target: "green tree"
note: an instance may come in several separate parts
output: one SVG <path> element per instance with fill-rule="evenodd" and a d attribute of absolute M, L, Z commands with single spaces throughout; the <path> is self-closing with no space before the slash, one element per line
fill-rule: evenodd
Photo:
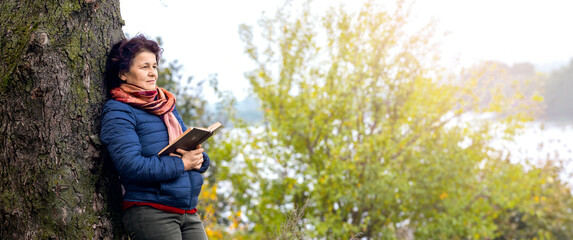
<path fill-rule="evenodd" d="M 241 25 L 240 34 L 246 45 L 246 52 L 258 67 L 247 74 L 254 94 L 260 98 L 265 115 L 263 125 L 242 127 L 217 148 L 218 182 L 233 189 L 223 197 L 228 204 L 221 210 L 229 213 L 235 235 L 257 239 L 270 239 L 276 236 L 287 215 L 309 201 L 304 215 L 295 218 L 295 228 L 312 238 L 345 239 L 360 236 L 372 239 L 407 239 L 414 237 L 425 239 L 485 239 L 503 236 L 511 231 L 502 227 L 508 212 L 517 212 L 545 218 L 534 212 L 543 192 L 540 187 L 547 177 L 527 162 L 518 164 L 510 162 L 503 150 L 492 147 L 492 141 L 499 138 L 511 140 L 524 121 L 529 120 L 528 105 L 515 101 L 523 98 L 518 91 L 507 92 L 490 84 L 483 84 L 484 70 L 463 78 L 449 76 L 433 63 L 438 59 L 432 43 L 433 31 L 431 24 L 415 34 L 407 34 L 408 9 L 405 3 L 398 1 L 393 12 L 385 11 L 371 2 L 354 14 L 343 7 L 332 8 L 319 18 L 313 14 L 307 1 L 302 10 L 293 8 L 288 0 L 273 18 L 261 18 L 260 23 L 265 46 L 262 50 L 254 39 L 253 28 Z M 546 226 L 535 225 L 530 236 L 554 237 Z M 548 186 L 547 191 L 555 193 L 555 188 Z M 562 194 L 563 199 L 570 199 L 570 195 Z"/>
<path fill-rule="evenodd" d="M 518 208 L 515 207 L 495 212 L 498 216 L 495 220 L 498 227 L 496 239 L 560 239 L 564 240 L 573 238 L 573 199 L 571 187 L 559 180 L 564 166 L 552 160 L 550 160 L 537 168 L 528 172 L 529 176 L 526 177 L 537 179 L 537 181 L 532 182 L 526 178 L 519 178 L 519 183 L 523 179 L 530 182 L 527 190 L 533 197 L 533 202 L 529 202 L 530 206 Z"/>

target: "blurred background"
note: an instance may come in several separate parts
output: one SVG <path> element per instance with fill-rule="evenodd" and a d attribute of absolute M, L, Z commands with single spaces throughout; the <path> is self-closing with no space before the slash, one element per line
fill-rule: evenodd
<path fill-rule="evenodd" d="M 517 63 L 531 63 L 537 72 L 547 74 L 568 66 L 573 56 L 573 34 L 568 28 L 573 19 L 570 11 L 573 7 L 573 3 L 565 0 L 529 1 L 510 0 L 506 1 L 437 0 L 437 1 L 418 1 L 414 3 L 409 21 L 421 26 L 435 19 L 439 32 L 447 35 L 442 40 L 442 54 L 448 68 L 455 69 L 471 66 L 482 61 L 498 61 L 511 66 Z M 247 96 L 248 82 L 242 75 L 254 66 L 244 52 L 244 47 L 238 35 L 238 24 L 247 24 L 255 26 L 263 13 L 272 14 L 285 3 L 278 1 L 247 0 L 239 2 L 226 0 L 202 2 L 196 1 L 144 0 L 121 0 L 122 17 L 125 21 L 124 32 L 132 37 L 138 33 L 162 38 L 165 51 L 163 56 L 168 60 L 178 60 L 183 66 L 181 73 L 186 76 L 193 76 L 199 79 L 207 78 L 209 74 L 218 74 L 222 89 L 233 91 L 239 101 Z M 315 0 L 313 4 L 313 11 L 323 11 L 330 7 L 343 3 L 346 8 L 357 9 L 366 1 L 337 1 Z"/>
<path fill-rule="evenodd" d="M 572 2 L 563 0 L 530 1 L 454 0 L 422 1 L 265 1 L 259 0 L 225 1 L 120 0 L 125 36 L 141 34 L 158 39 L 164 49 L 160 85 L 178 93 L 178 108 L 189 125 L 207 126 L 214 121 L 224 121 L 227 130 L 206 147 L 214 162 L 202 193 L 201 212 L 211 239 L 573 239 L 573 221 L 571 189 L 573 166 L 573 118 L 572 95 L 567 92 L 573 88 L 573 61 Z"/>

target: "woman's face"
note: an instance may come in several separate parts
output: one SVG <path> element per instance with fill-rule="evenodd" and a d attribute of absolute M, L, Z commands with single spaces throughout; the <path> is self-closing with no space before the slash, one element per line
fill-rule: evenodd
<path fill-rule="evenodd" d="M 128 72 L 121 72 L 119 75 L 120 79 L 130 84 L 136 85 L 146 90 L 156 90 L 157 70 L 157 66 L 156 55 L 148 51 L 143 51 L 138 53 L 137 53 L 133 59 Z"/>

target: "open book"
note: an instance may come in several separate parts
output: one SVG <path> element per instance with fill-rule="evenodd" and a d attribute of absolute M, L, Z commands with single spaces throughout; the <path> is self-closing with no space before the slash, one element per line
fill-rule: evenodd
<path fill-rule="evenodd" d="M 196 149 L 197 145 L 201 144 L 214 134 L 218 129 L 222 127 L 222 125 L 219 121 L 206 128 L 198 127 L 193 127 L 188 129 L 182 134 L 172 143 L 167 146 L 157 154 L 161 156 L 163 155 L 167 155 L 174 152 L 179 148 L 183 149 L 187 151 Z"/>

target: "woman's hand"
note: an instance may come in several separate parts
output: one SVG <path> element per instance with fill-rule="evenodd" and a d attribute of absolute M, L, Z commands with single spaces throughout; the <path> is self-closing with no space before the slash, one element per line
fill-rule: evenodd
<path fill-rule="evenodd" d="M 203 161 L 203 155 L 204 149 L 200 146 L 202 145 L 198 145 L 196 149 L 190 151 L 186 151 L 182 149 L 178 149 L 177 148 L 176 153 L 171 153 L 170 156 L 176 156 L 181 157 L 185 167 L 185 171 L 188 171 L 194 169 L 200 169 L 202 165 Z"/>

